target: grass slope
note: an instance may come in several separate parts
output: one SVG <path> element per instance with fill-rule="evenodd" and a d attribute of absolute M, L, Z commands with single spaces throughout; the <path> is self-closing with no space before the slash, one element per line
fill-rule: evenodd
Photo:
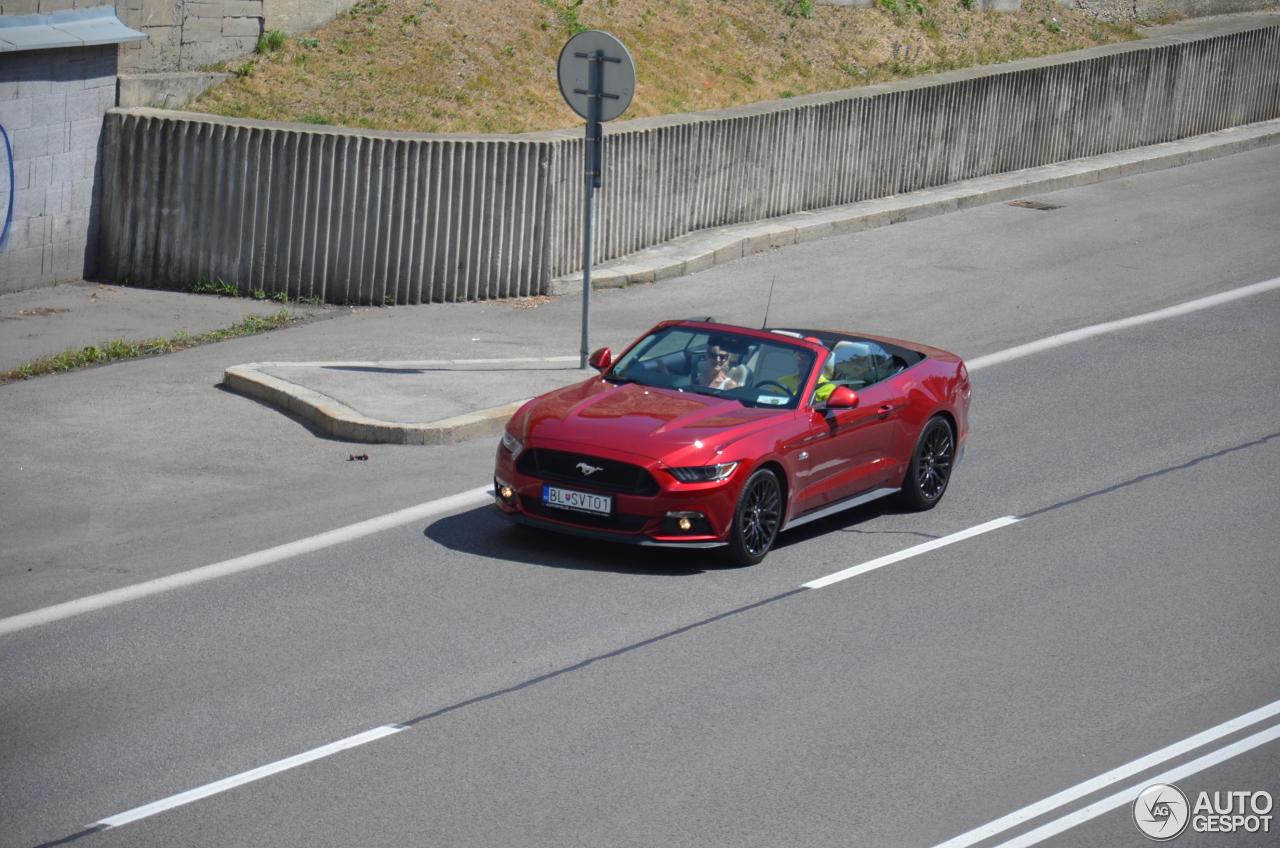
<path fill-rule="evenodd" d="M 570 35 L 585 28 L 607 30 L 629 45 L 640 82 L 627 118 L 712 109 L 1066 51 L 1141 37 L 1132 27 L 1098 22 L 1046 0 L 1025 0 L 1019 13 L 981 12 L 968 8 L 975 0 L 879 0 L 875 10 L 812 5 L 812 0 L 483 0 L 361 0 L 353 9 L 302 38 L 286 39 L 277 31 L 264 36 L 258 56 L 223 66 L 238 75 L 187 107 L 228 116 L 407 131 L 463 133 L 510 133 L 575 126 L 582 122 L 563 104 L 554 73 L 559 50 Z"/>

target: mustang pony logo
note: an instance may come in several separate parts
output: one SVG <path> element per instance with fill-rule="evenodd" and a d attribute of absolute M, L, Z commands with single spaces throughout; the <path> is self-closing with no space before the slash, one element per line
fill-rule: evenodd
<path fill-rule="evenodd" d="M 584 462 L 580 462 L 575 466 L 585 477 L 604 469 L 601 467 L 592 466 Z"/>

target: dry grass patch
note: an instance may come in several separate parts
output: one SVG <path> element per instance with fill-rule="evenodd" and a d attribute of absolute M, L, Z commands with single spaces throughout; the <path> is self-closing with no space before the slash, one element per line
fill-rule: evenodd
<path fill-rule="evenodd" d="M 565 0 L 362 0 L 348 12 L 302 38 L 290 38 L 248 60 L 224 65 L 238 76 L 187 107 L 192 110 L 239 117 L 418 132 L 509 133 L 576 126 L 582 121 L 562 103 L 555 75 L 557 54 L 570 34 L 584 28 L 604 29 L 618 36 L 632 51 L 640 83 L 627 118 L 712 109 L 1055 53 L 1141 37 L 1132 27 L 1099 22 L 1045 0 L 1026 0 L 1020 13 L 978 12 L 955 0 L 881 0 L 875 10 L 812 6 L 811 0 L 594 0 L 572 3 Z"/>

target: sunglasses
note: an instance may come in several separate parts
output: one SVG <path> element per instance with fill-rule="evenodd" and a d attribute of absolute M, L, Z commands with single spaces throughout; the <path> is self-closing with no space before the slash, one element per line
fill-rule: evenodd
<path fill-rule="evenodd" d="M 704 355 L 707 359 L 711 359 L 719 361 L 723 360 L 727 361 L 731 355 L 727 353 L 716 353 L 708 352 Z"/>

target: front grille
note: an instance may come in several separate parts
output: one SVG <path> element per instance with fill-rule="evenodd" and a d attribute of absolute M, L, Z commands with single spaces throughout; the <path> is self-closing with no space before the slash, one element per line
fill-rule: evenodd
<path fill-rule="evenodd" d="M 646 496 L 656 495 L 659 491 L 658 483 L 646 469 L 635 465 L 582 454 L 546 449 L 535 448 L 524 451 L 518 459 L 517 468 L 522 474 L 545 480 L 571 484 L 592 489 Z M 585 476 L 579 467 L 579 463 L 601 469 Z"/>
<path fill-rule="evenodd" d="M 536 496 L 522 495 L 520 499 L 523 510 L 532 515 L 585 527 L 631 533 L 639 533 L 649 519 L 644 516 L 615 513 L 607 516 L 562 509 L 546 505 Z"/>

